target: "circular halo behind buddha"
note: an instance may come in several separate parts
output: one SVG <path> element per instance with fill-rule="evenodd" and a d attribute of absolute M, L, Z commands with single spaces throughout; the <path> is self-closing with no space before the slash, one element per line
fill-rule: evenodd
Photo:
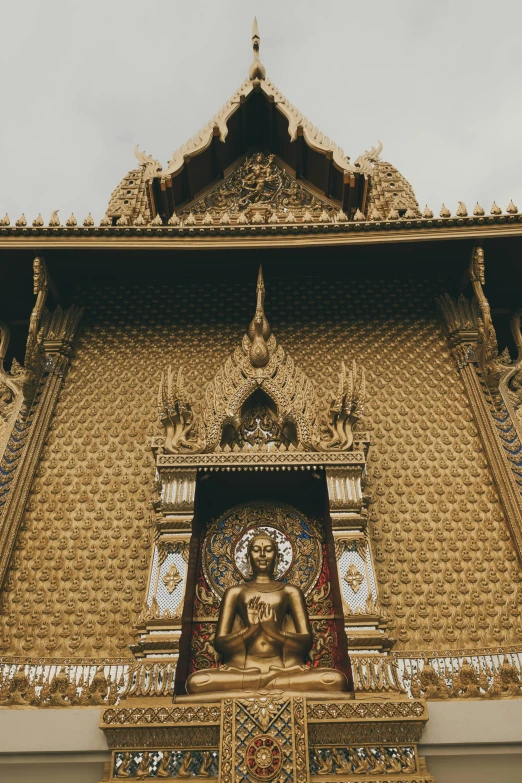
<path fill-rule="evenodd" d="M 243 578 L 247 580 L 251 579 L 252 575 L 248 555 L 249 545 L 254 538 L 261 533 L 265 533 L 277 543 L 278 553 L 277 563 L 274 578 L 278 580 L 282 579 L 291 567 L 293 560 L 293 549 L 291 541 L 283 532 L 276 528 L 265 525 L 250 527 L 238 540 L 234 549 L 234 561 Z"/>
<path fill-rule="evenodd" d="M 316 584 L 323 565 L 322 539 L 319 523 L 307 517 L 288 504 L 269 501 L 256 501 L 235 506 L 210 525 L 202 547 L 202 564 L 205 577 L 211 590 L 220 600 L 227 588 L 240 583 L 249 578 L 248 547 L 255 531 L 262 530 L 277 541 L 279 553 L 276 578 L 299 586 L 305 595 L 309 594 Z"/>

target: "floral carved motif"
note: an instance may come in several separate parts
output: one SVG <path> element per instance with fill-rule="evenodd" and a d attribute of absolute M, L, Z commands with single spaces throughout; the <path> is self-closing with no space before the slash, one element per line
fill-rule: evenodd
<path fill-rule="evenodd" d="M 344 579 L 351 588 L 355 594 L 357 593 L 364 579 L 363 575 L 359 571 L 354 564 L 351 564 L 344 575 Z"/>
<path fill-rule="evenodd" d="M 173 562 L 163 577 L 163 581 L 169 594 L 173 593 L 177 586 L 182 580 L 182 578 L 175 564 Z"/>

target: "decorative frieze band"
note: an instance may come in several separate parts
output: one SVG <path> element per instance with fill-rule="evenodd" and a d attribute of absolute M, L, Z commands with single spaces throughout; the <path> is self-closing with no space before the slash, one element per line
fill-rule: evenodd
<path fill-rule="evenodd" d="M 217 453 L 201 454 L 157 454 L 156 463 L 158 469 L 173 467 L 192 467 L 202 470 L 264 470 L 299 469 L 316 469 L 330 465 L 351 467 L 358 466 L 362 468 L 365 464 L 365 457 L 363 451 L 343 452 L 304 452 L 296 451 L 272 452 L 251 450 L 246 452 Z"/>
<path fill-rule="evenodd" d="M 356 699 L 351 705 L 355 709 L 361 699 L 379 696 L 395 701 L 399 696 L 440 700 L 476 698 L 485 699 L 522 698 L 522 650 L 503 648 L 499 650 L 481 650 L 376 654 L 354 653 L 350 654 Z M 95 703 L 115 706 L 112 720 L 137 721 L 138 712 L 125 706 L 127 699 L 173 697 L 176 665 L 170 656 L 166 660 L 118 661 L 101 661 L 79 662 L 55 660 L 23 661 L 19 659 L 0 660 L 0 705 L 79 706 Z M 175 709 L 199 709 L 200 705 L 181 705 Z M 163 706 L 160 713 L 168 717 L 168 711 Z"/>

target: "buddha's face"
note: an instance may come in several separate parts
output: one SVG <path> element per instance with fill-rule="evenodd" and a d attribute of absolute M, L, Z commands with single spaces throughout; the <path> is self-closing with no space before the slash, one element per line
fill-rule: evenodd
<path fill-rule="evenodd" d="M 272 576 L 275 569 L 277 554 L 277 549 L 274 543 L 270 538 L 263 536 L 257 536 L 252 542 L 249 551 L 249 558 L 253 576 L 262 575 L 267 575 Z"/>

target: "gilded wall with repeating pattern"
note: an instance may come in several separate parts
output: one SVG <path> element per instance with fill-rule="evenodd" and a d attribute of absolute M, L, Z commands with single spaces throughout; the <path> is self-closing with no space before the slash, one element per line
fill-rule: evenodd
<path fill-rule="evenodd" d="M 434 300 L 439 288 L 429 283 L 342 277 L 332 282 L 316 279 L 278 280 L 267 271 L 266 312 L 278 340 L 315 383 L 319 399 L 326 405 L 333 394 L 340 360 L 355 358 L 366 368 L 368 392 L 366 424 L 373 429 L 369 458 L 370 526 L 381 604 L 395 620 L 396 650 L 440 650 L 515 644 L 521 639 L 522 576 L 464 392 L 434 314 Z M 251 279 L 217 284 L 193 281 L 173 286 L 78 292 L 78 302 L 86 308 L 82 331 L 33 487 L 18 544 L 1 600 L 0 653 L 36 657 L 128 657 L 133 624 L 143 605 L 152 535 L 150 520 L 154 470 L 147 437 L 160 431 L 156 418 L 156 398 L 160 375 L 167 364 L 182 365 L 191 399 L 201 403 L 205 387 L 241 337 L 254 311 L 255 273 Z"/>

